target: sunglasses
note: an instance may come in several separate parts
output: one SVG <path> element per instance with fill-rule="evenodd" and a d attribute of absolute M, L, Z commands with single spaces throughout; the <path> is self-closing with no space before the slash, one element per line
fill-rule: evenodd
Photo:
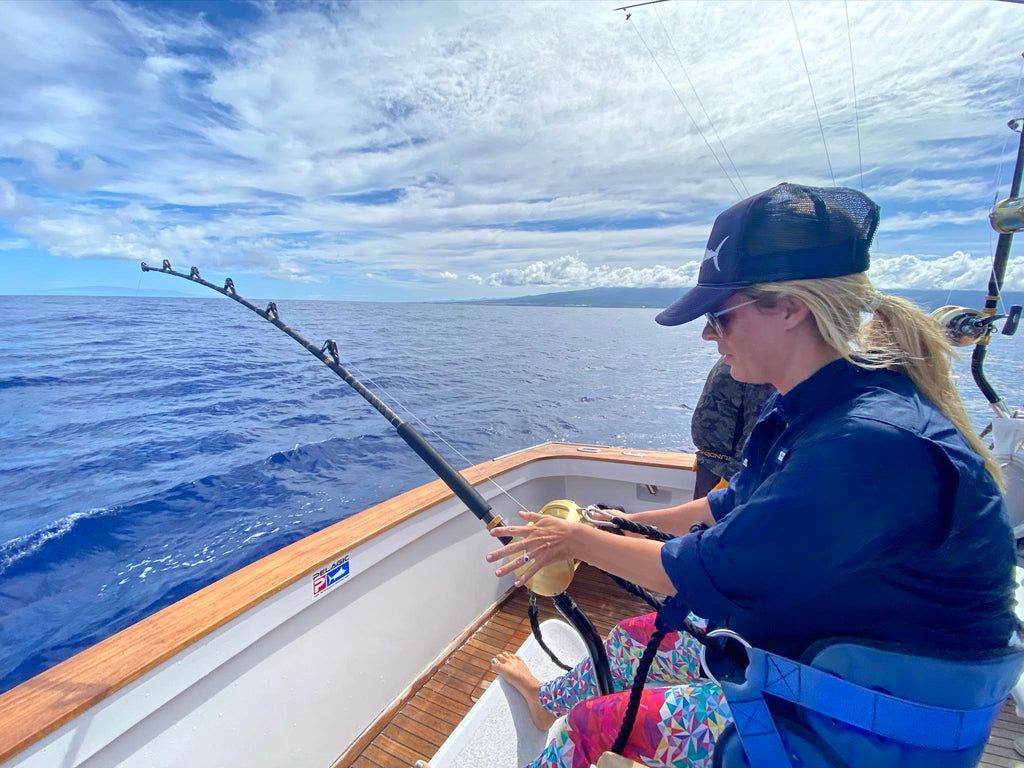
<path fill-rule="evenodd" d="M 719 311 L 705 313 L 706 322 L 712 331 L 716 336 L 721 337 L 725 335 L 725 326 L 720 318 L 728 313 L 745 306 L 755 303 L 759 299 L 752 299 Z"/>

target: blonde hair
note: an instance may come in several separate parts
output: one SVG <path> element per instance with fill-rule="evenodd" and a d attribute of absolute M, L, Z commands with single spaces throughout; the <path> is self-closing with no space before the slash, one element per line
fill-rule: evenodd
<path fill-rule="evenodd" d="M 845 359 L 861 368 L 901 370 L 909 377 L 919 392 L 951 421 L 972 449 L 981 456 L 990 475 L 1001 485 L 1002 474 L 993 456 L 975 433 L 952 378 L 952 364 L 955 354 L 942 327 L 912 302 L 895 296 L 878 293 L 864 272 L 838 277 L 810 279 L 754 284 L 742 292 L 766 307 L 774 306 L 784 297 L 796 298 L 808 307 L 817 330 L 823 340 Z M 872 314 L 866 323 L 862 321 L 862 313 Z"/>

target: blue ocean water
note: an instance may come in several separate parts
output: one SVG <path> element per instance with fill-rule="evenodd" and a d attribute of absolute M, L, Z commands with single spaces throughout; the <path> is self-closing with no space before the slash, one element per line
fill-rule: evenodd
<path fill-rule="evenodd" d="M 254 314 L 225 298 L 0 297 L 5 332 L 0 336 L 0 434 L 6 449 L 0 457 L 0 692 L 267 553 L 434 477 L 379 414 L 304 349 Z M 690 451 L 689 415 L 716 355 L 714 345 L 701 341 L 698 324 L 665 330 L 652 322 L 656 310 L 468 305 L 280 301 L 281 319 L 313 343 L 337 339 L 343 364 L 460 468 L 548 440 Z M 1016 405 L 1021 405 L 1024 344 L 1016 337 L 992 342 L 988 366 L 990 381 Z M 961 390 L 978 429 L 989 421 L 990 409 L 972 385 L 965 361 L 960 367 Z"/>

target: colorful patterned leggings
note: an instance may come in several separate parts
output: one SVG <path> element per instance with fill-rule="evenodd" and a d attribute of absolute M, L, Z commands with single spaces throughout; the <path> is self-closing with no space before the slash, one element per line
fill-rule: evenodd
<path fill-rule="evenodd" d="M 665 636 L 649 672 L 647 683 L 663 683 L 672 687 L 651 687 L 644 691 L 633 732 L 624 751 L 625 756 L 647 765 L 695 768 L 710 766 L 715 741 L 730 721 L 729 709 L 720 688 L 713 682 L 700 678 L 699 643 L 686 632 L 674 632 Z M 564 675 L 541 685 L 540 702 L 545 709 L 555 715 L 569 714 L 532 768 L 589 768 L 614 743 L 628 704 L 629 693 L 640 658 L 655 628 L 654 613 L 624 620 L 613 629 L 605 643 L 616 693 L 600 698 L 589 657 Z"/>

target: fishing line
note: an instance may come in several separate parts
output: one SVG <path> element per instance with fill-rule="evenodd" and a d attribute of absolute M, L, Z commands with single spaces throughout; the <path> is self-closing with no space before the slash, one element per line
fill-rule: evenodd
<path fill-rule="evenodd" d="M 994 184 L 993 206 L 999 199 L 999 189 L 1001 182 L 1002 163 L 1001 160 L 996 162 L 996 168 Z M 1024 75 L 1024 52 L 1021 55 L 1021 62 L 1014 94 L 1013 101 L 1016 101 L 1020 93 L 1022 78 Z M 1010 136 L 1008 133 L 999 154 L 1000 159 L 1005 156 Z M 990 235 L 990 247 L 991 245 L 991 233 Z"/>
<path fill-rule="evenodd" d="M 656 7 L 653 9 L 677 62 L 710 126 L 738 180 L 743 189 L 744 198 L 750 195 L 736 166 L 729 153 L 724 142 L 718 133 L 713 120 L 704 105 L 681 59 L 669 33 Z"/>
<path fill-rule="evenodd" d="M 468 465 L 473 467 L 474 463 L 432 427 L 419 418 L 417 414 L 391 391 L 378 382 L 371 375 L 366 375 L 351 362 L 347 361 L 347 367 L 359 375 L 360 379 L 370 384 L 387 398 L 389 402 L 394 404 L 431 435 L 447 447 Z M 529 511 L 529 507 L 520 502 L 513 494 L 502 486 L 498 481 L 484 472 L 484 479 L 492 485 L 521 509 Z"/>
<path fill-rule="evenodd" d="M 847 0 L 844 0 L 844 9 L 846 17 L 851 73 L 855 112 L 855 123 L 857 139 L 858 161 L 860 177 L 860 190 L 864 191 L 864 177 L 863 166 L 860 131 L 859 126 L 859 107 L 857 95 L 852 38 L 852 34 Z"/>
<path fill-rule="evenodd" d="M 814 92 L 809 69 L 802 45 L 800 37 L 797 23 L 793 9 L 791 0 L 787 0 L 801 56 L 807 77 L 810 92 L 816 115 L 830 173 L 832 180 L 832 185 L 836 187 L 836 181 L 828 150 L 820 114 Z"/>
<path fill-rule="evenodd" d="M 967 262 L 966 253 L 961 250 L 961 262 L 962 268 L 965 272 L 969 267 L 969 262 Z M 951 285 L 947 294 L 947 299 L 942 303 L 945 305 L 949 305 L 952 296 L 952 292 L 956 289 L 955 286 L 955 282 Z"/>
<path fill-rule="evenodd" d="M 718 165 L 738 196 L 742 199 L 744 195 L 735 183 L 705 135 L 687 107 L 665 71 L 661 66 L 652 50 L 635 23 L 630 21 L 631 25 L 643 44 L 655 64 L 672 90 L 687 116 L 696 129 Z M 627 14 L 626 19 L 630 19 L 631 14 Z"/>
<path fill-rule="evenodd" d="M 188 276 L 175 272 L 166 259 L 162 268 L 150 267 L 143 262 L 143 272 L 152 271 L 170 274 L 200 283 L 237 301 L 269 321 L 305 347 L 341 377 L 392 423 L 399 433 L 444 481 L 445 475 L 458 474 L 443 458 L 423 455 L 437 453 L 407 424 L 403 423 L 393 411 L 364 387 L 361 382 L 341 365 L 337 345 L 330 338 L 319 351 L 311 343 L 281 322 L 275 302 L 271 302 L 266 310 L 261 310 L 250 302 L 238 295 L 231 280 L 227 280 L 223 289 L 202 279 L 194 266 Z M 407 406 L 403 404 L 378 382 L 373 382 L 376 389 L 392 400 L 398 402 L 404 411 L 469 465 L 474 463 L 421 419 Z M 529 509 L 484 471 L 484 478 L 521 509 Z M 483 499 L 468 501 L 463 498 L 473 511 L 475 501 L 477 510 L 486 503 Z M 461 474 L 456 482 L 461 486 Z M 406 430 L 413 432 L 407 437 Z"/>

